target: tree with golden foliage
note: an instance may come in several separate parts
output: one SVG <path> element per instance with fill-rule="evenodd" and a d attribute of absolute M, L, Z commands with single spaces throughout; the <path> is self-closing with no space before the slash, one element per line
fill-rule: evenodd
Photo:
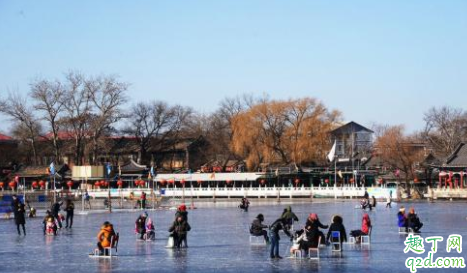
<path fill-rule="evenodd" d="M 384 164 L 394 170 L 400 170 L 403 174 L 406 184 L 415 177 L 415 170 L 416 164 L 422 161 L 424 157 L 423 149 L 420 149 L 420 145 L 415 145 L 421 141 L 414 136 L 406 136 L 404 133 L 404 128 L 401 124 L 397 126 L 390 126 L 380 127 L 380 133 L 375 142 L 375 147 Z"/>
<path fill-rule="evenodd" d="M 272 100 L 263 98 L 246 110 L 233 117 L 232 124 L 233 135 L 231 145 L 233 151 L 239 156 L 245 158 L 248 169 L 255 169 L 262 163 L 294 164 L 299 165 L 308 163 L 321 163 L 325 161 L 325 156 L 330 147 L 328 132 L 332 129 L 332 125 L 340 118 L 340 113 L 336 111 L 330 111 L 320 102 L 313 98 L 290 99 L 286 101 Z"/>

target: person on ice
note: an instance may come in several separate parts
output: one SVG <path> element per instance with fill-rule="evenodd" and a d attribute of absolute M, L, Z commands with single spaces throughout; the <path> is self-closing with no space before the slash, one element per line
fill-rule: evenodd
<path fill-rule="evenodd" d="M 355 241 L 356 243 L 360 243 L 361 241 L 361 236 L 364 235 L 368 235 L 372 226 L 370 218 L 368 214 L 366 213 L 365 213 L 362 218 L 362 225 L 360 230 L 352 230 L 349 234 L 353 237 L 355 237 Z"/>
<path fill-rule="evenodd" d="M 178 217 L 182 217 L 183 220 L 187 222 L 188 222 L 188 215 L 187 208 L 185 204 L 181 204 L 177 209 L 177 210 L 175 214 L 175 221 Z M 188 247 L 187 242 L 187 237 L 186 235 L 183 239 L 183 243 L 184 247 Z"/>
<path fill-rule="evenodd" d="M 270 227 L 270 231 L 269 233 L 271 246 L 270 247 L 270 258 L 273 259 L 279 259 L 283 258 L 279 255 L 279 243 L 280 239 L 279 232 L 281 229 L 289 238 L 290 236 L 290 240 L 293 240 L 293 236 L 289 233 L 289 231 L 287 227 L 287 222 L 286 218 L 282 218 L 277 219 Z"/>
<path fill-rule="evenodd" d="M 263 225 L 262 222 L 264 221 L 264 217 L 263 214 L 258 214 L 258 215 L 254 221 L 253 219 L 253 221 L 250 228 L 250 234 L 254 236 L 264 236 L 264 239 L 266 243 L 269 243 L 269 239 L 267 231 L 265 230 L 264 229 L 268 227 L 267 225 Z"/>
<path fill-rule="evenodd" d="M 335 242 L 336 240 L 337 239 L 332 236 L 332 232 L 339 232 L 340 236 L 340 249 L 342 249 L 342 246 L 343 242 L 347 242 L 346 230 L 343 224 L 343 219 L 340 215 L 335 215 L 332 220 L 332 223 L 329 228 L 326 238 L 326 242 Z"/>
<path fill-rule="evenodd" d="M 405 232 L 409 231 L 408 230 L 408 225 L 407 218 L 405 214 L 405 208 L 402 206 L 401 206 L 397 215 L 398 219 L 398 227 L 401 228 L 405 228 Z"/>
<path fill-rule="evenodd" d="M 140 235 L 140 239 L 143 240 L 144 240 L 144 236 L 146 233 L 146 220 L 148 216 L 147 212 L 142 213 L 137 219 L 135 223 L 135 232 Z"/>
<path fill-rule="evenodd" d="M 360 204 L 361 207 L 364 211 L 367 207 L 368 208 L 371 210 L 371 206 L 368 200 L 369 199 L 361 199 Z"/>
<path fill-rule="evenodd" d="M 171 227 L 169 228 L 169 232 L 172 232 L 171 236 L 173 237 L 174 241 L 174 248 L 178 248 L 182 247 L 182 243 L 187 236 L 188 231 L 192 230 L 191 229 L 191 228 L 187 221 L 185 221 L 180 215 L 173 223 Z"/>
<path fill-rule="evenodd" d="M 310 244 L 311 243 L 315 243 L 313 241 L 319 239 L 317 238 L 321 237 L 321 241 L 317 243 L 320 244 L 324 244 L 325 242 L 325 237 L 323 232 L 319 230 L 319 228 L 326 229 L 328 228 L 328 225 L 323 225 L 320 221 L 317 214 L 315 213 L 311 213 L 308 218 L 305 225 L 305 229 L 308 231 Z"/>
<path fill-rule="evenodd" d="M 141 209 L 145 209 L 146 207 L 146 193 L 143 191 L 141 194 L 140 199 Z"/>
<path fill-rule="evenodd" d="M 146 239 L 149 240 L 155 240 L 155 227 L 151 218 L 149 218 L 147 219 L 146 228 Z"/>
<path fill-rule="evenodd" d="M 111 247 L 111 242 L 114 241 L 114 242 L 118 240 L 118 238 L 114 230 L 113 225 L 109 222 L 107 221 L 103 223 L 103 224 L 100 231 L 97 236 L 97 240 L 98 240 L 97 246 L 99 251 L 99 255 L 106 255 L 108 254 L 104 253 L 104 248 L 109 247 Z"/>
<path fill-rule="evenodd" d="M 59 214 L 60 209 L 63 202 L 58 202 L 57 200 L 52 206 L 51 211 L 54 218 L 56 219 L 58 226 L 59 229 L 62 228 L 62 220 L 60 215 Z"/>
<path fill-rule="evenodd" d="M 14 212 L 13 210 L 15 222 L 17 229 L 18 235 L 21 235 L 20 228 L 20 226 L 22 226 L 23 234 L 26 235 L 25 222 L 25 215 L 26 211 L 25 206 L 22 202 L 18 202 L 18 203 L 14 208 Z"/>
<path fill-rule="evenodd" d="M 391 199 L 391 195 L 388 195 L 386 201 L 387 199 L 386 208 L 393 208 L 391 206 L 392 200 Z"/>
<path fill-rule="evenodd" d="M 371 198 L 371 207 L 375 208 L 377 204 L 377 201 L 375 197 L 373 195 Z"/>
<path fill-rule="evenodd" d="M 422 227 L 423 225 L 420 220 L 415 211 L 413 207 L 412 206 L 409 210 L 409 212 L 407 218 L 407 226 L 412 229 L 417 234 Z"/>
<path fill-rule="evenodd" d="M 181 204 L 177 209 L 177 210 L 175 214 L 175 219 L 179 218 L 177 217 L 181 217 L 186 221 L 188 221 L 188 214 L 187 209 L 185 204 Z"/>
<path fill-rule="evenodd" d="M 244 198 L 241 199 L 241 205 L 240 203 L 239 208 L 244 210 L 244 212 L 248 212 L 249 205 L 250 203 L 248 199 L 244 197 Z"/>
<path fill-rule="evenodd" d="M 55 219 L 50 210 L 46 210 L 46 215 L 43 220 L 43 229 L 44 235 L 56 235 L 57 233 L 57 226 L 55 222 Z"/>
<path fill-rule="evenodd" d="M 298 218 L 292 210 L 291 206 L 287 206 L 284 210 L 281 216 L 281 218 L 285 219 L 286 222 L 285 223 L 287 227 L 287 230 L 290 230 L 292 226 L 294 221 L 297 222 L 300 220 Z"/>
<path fill-rule="evenodd" d="M 66 215 L 66 224 L 65 228 L 72 228 L 74 215 L 74 205 L 71 199 L 67 199 L 65 207 Z"/>

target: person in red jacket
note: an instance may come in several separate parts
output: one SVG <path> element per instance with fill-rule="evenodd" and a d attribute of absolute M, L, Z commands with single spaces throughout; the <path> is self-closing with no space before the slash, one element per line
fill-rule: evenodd
<path fill-rule="evenodd" d="M 360 242 L 360 237 L 363 235 L 368 235 L 372 226 L 370 218 L 368 214 L 366 212 L 363 216 L 362 221 L 362 225 L 360 230 L 352 230 L 350 233 L 351 236 L 356 238 L 355 242 Z"/>

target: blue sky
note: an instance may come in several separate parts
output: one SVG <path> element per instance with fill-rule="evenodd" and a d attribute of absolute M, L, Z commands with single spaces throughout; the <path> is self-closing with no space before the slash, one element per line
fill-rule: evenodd
<path fill-rule="evenodd" d="M 283 99 L 308 96 L 319 98 L 329 108 L 342 110 L 345 120 L 354 120 L 369 127 L 373 122 L 385 124 L 405 124 L 409 131 L 421 130 L 424 126 L 423 115 L 429 107 L 445 105 L 463 107 L 467 97 L 467 1 L 211 1 L 14 1 L 0 0 L 0 96 L 4 97 L 11 90 L 27 94 L 31 80 L 38 78 L 58 78 L 69 70 L 79 70 L 88 75 L 105 74 L 117 74 L 131 85 L 129 94 L 131 102 L 154 99 L 191 106 L 198 111 L 208 113 L 216 109 L 223 97 L 246 93 L 269 94 L 271 98 Z M 0 131 L 8 132 L 9 126 L 1 116 Z"/>

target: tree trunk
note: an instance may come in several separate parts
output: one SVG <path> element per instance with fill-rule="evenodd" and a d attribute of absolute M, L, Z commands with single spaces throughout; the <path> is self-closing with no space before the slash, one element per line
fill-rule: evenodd
<path fill-rule="evenodd" d="M 36 165 L 38 164 L 37 151 L 35 141 L 33 138 L 31 141 L 31 146 L 33 153 L 33 164 Z"/>

